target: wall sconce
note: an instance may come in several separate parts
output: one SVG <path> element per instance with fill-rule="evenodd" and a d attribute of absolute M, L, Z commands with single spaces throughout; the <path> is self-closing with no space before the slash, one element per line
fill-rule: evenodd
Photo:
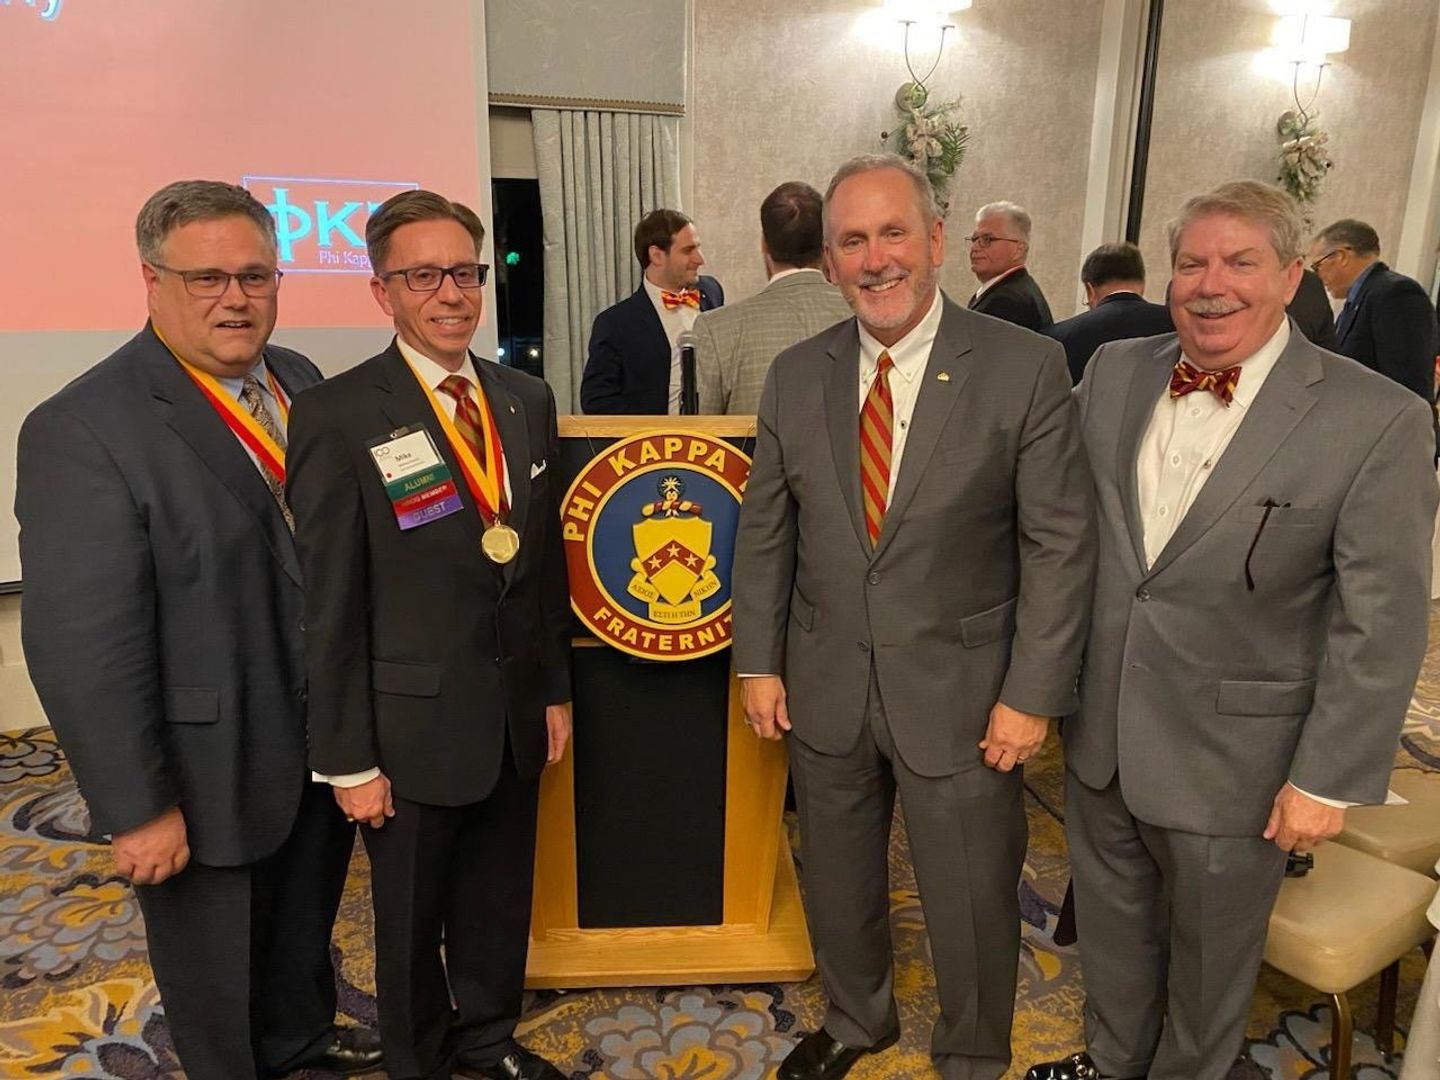
<path fill-rule="evenodd" d="M 885 11 L 903 25 L 905 65 L 912 81 L 897 90 L 896 103 L 903 108 L 906 101 L 925 100 L 925 84 L 937 68 L 943 52 L 946 34 L 956 27 L 949 15 L 955 11 L 969 10 L 974 0 L 908 0 L 885 0 Z M 923 76 L 917 75 L 910 56 L 911 30 L 918 28 L 939 31 L 934 61 Z"/>
<path fill-rule="evenodd" d="M 1282 57 L 1293 65 L 1292 92 L 1295 108 L 1284 112 L 1277 122 L 1276 131 L 1281 141 L 1278 182 L 1298 201 L 1308 225 L 1310 205 L 1318 198 L 1323 180 L 1333 165 L 1328 148 L 1328 134 L 1318 127 L 1318 115 L 1314 110 L 1325 68 L 1330 64 L 1329 57 L 1346 51 L 1349 46 L 1351 23 L 1349 19 L 1311 13 L 1306 5 L 1291 4 L 1290 12 L 1277 19 L 1272 39 Z M 1300 89 L 1301 69 L 1307 65 L 1315 68 L 1315 80 L 1308 101 L 1302 102 Z"/>
<path fill-rule="evenodd" d="M 1285 15 L 1277 20 L 1272 39 L 1286 60 L 1293 65 L 1292 92 L 1301 126 L 1307 121 L 1318 95 L 1324 71 L 1330 62 L 1329 57 L 1346 51 L 1349 47 L 1351 24 L 1349 19 L 1313 14 L 1301 13 Z M 1305 66 L 1315 67 L 1315 83 L 1308 102 L 1301 104 L 1299 86 L 1301 70 Z"/>

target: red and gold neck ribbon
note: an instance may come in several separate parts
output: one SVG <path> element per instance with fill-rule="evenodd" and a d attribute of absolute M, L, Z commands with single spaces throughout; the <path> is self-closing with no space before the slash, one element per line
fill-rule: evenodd
<path fill-rule="evenodd" d="M 475 391 L 481 420 L 482 434 L 487 450 L 487 460 L 483 468 L 467 441 L 463 438 L 432 388 L 406 357 L 407 364 L 426 397 L 455 455 L 483 522 L 487 525 L 504 520 L 509 510 L 504 490 L 504 457 L 497 429 L 483 386 L 476 382 Z"/>
<path fill-rule="evenodd" d="M 1182 359 L 1176 363 L 1171 379 L 1169 391 L 1171 399 L 1180 397 L 1197 390 L 1210 390 L 1227 408 L 1232 401 L 1241 373 L 1241 366 L 1237 365 L 1218 370 L 1201 369 Z"/>
<path fill-rule="evenodd" d="M 269 473 L 283 484 L 286 476 L 285 463 L 285 451 L 259 424 L 244 405 L 214 376 L 181 358 L 156 331 L 156 335 L 197 387 L 226 425 L 255 456 Z M 266 364 L 267 382 L 279 405 L 284 421 L 288 423 L 289 403 Z"/>

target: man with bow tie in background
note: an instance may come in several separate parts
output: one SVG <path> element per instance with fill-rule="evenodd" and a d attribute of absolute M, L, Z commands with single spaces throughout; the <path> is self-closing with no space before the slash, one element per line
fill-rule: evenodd
<path fill-rule="evenodd" d="M 1096 351 L 1078 391 L 1084 440 L 1094 471 L 1100 526 L 1099 568 L 1078 715 L 1066 722 L 1067 826 L 1086 989 L 1086 1052 L 1030 1069 L 1027 1080 L 1222 1080 L 1239 1053 L 1270 914 L 1290 851 L 1303 853 L 1340 832 L 1348 805 L 1384 802 L 1397 739 L 1426 645 L 1431 530 L 1437 503 L 1430 410 L 1414 394 L 1355 363 L 1310 345 L 1285 315 L 1301 276 L 1301 219 L 1291 198 L 1266 184 L 1241 180 L 1188 200 L 1170 229 L 1174 336 L 1108 343 Z"/>
<path fill-rule="evenodd" d="M 691 329 L 699 312 L 723 306 L 725 296 L 718 280 L 698 273 L 705 263 L 695 225 L 682 212 L 660 208 L 643 217 L 634 231 L 634 251 L 643 273 L 642 285 L 630 296 L 595 317 L 581 389 L 582 410 L 588 414 L 674 415 L 680 412 L 680 337 Z"/>

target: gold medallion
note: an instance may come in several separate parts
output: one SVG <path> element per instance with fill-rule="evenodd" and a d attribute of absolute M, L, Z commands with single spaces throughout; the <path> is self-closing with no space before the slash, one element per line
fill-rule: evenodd
<path fill-rule="evenodd" d="M 506 523 L 496 522 L 485 529 L 482 535 L 481 548 L 486 557 L 497 564 L 506 565 L 514 559 L 519 550 L 520 540 L 518 533 Z"/>

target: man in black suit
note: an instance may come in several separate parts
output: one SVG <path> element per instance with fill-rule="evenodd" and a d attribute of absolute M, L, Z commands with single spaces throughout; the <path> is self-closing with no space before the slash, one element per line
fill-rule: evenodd
<path fill-rule="evenodd" d="M 1337 351 L 1334 314 L 1324 284 L 1315 271 L 1305 268 L 1295 295 L 1287 307 L 1287 312 L 1299 330 L 1312 344 L 1332 352 Z"/>
<path fill-rule="evenodd" d="M 557 1069 L 516 1043 L 528 943 L 539 774 L 563 754 L 570 731 L 568 587 L 559 529 L 558 443 L 555 399 L 543 381 L 468 352 L 482 313 L 484 227 L 473 211 L 429 191 L 410 191 L 386 200 L 366 225 L 373 294 L 396 328 L 388 349 L 298 399 L 293 415 L 290 487 L 301 563 L 307 573 L 310 762 L 350 818 L 360 821 L 372 868 L 380 1032 L 391 1078 L 448 1077 L 450 1067 L 490 1080 L 560 1080 Z"/>
<path fill-rule="evenodd" d="M 1405 386 L 1429 402 L 1434 402 L 1434 370 L 1438 350 L 1436 312 L 1421 284 L 1390 269 L 1380 258 L 1380 243 L 1376 231 L 1366 223 L 1352 219 L 1341 219 L 1321 230 L 1309 248 L 1309 267 L 1318 274 L 1332 298 L 1345 300 L 1336 324 L 1337 351 Z"/>
<path fill-rule="evenodd" d="M 1173 322 L 1166 306 L 1149 302 L 1144 299 L 1145 269 L 1142 254 L 1135 244 L 1125 242 L 1103 244 L 1088 254 L 1080 269 L 1088 311 L 1054 324 L 1044 332 L 1064 345 L 1072 383 L 1080 383 L 1086 365 L 1097 348 L 1107 342 L 1174 332 Z"/>
<path fill-rule="evenodd" d="M 1001 201 L 982 206 L 977 212 L 974 232 L 967 238 L 971 269 L 981 285 L 968 302 L 968 308 L 1043 333 L 1054 321 L 1048 304 L 1038 284 L 1029 274 L 1025 266 L 1030 244 L 1031 217 L 1023 208 L 1011 202 Z"/>
<path fill-rule="evenodd" d="M 705 263 L 695 225 L 680 211 L 660 209 L 645 215 L 634 230 L 634 251 L 642 271 L 642 285 L 629 297 L 599 313 L 594 321 L 581 388 L 582 410 L 589 414 L 675 415 L 680 411 L 680 337 L 690 331 L 699 312 L 723 306 L 724 294 L 718 280 L 698 273 Z"/>
<path fill-rule="evenodd" d="M 30 413 L 20 433 L 16 506 L 24 577 L 22 634 L 31 677 L 91 812 L 93 832 L 110 835 L 116 870 L 133 883 L 146 925 L 149 955 L 179 1058 L 191 1080 L 248 1080 L 309 1067 L 364 1073 L 381 1065 L 374 1032 L 334 1027 L 336 988 L 328 947 L 355 832 L 324 789 L 310 782 L 306 769 L 301 575 L 281 493 L 289 397 L 322 378 L 306 357 L 266 344 L 275 322 L 279 276 L 274 225 L 266 209 L 242 188 L 210 181 L 183 181 L 159 190 L 140 211 L 136 231 L 150 319 L 138 336 Z"/>

